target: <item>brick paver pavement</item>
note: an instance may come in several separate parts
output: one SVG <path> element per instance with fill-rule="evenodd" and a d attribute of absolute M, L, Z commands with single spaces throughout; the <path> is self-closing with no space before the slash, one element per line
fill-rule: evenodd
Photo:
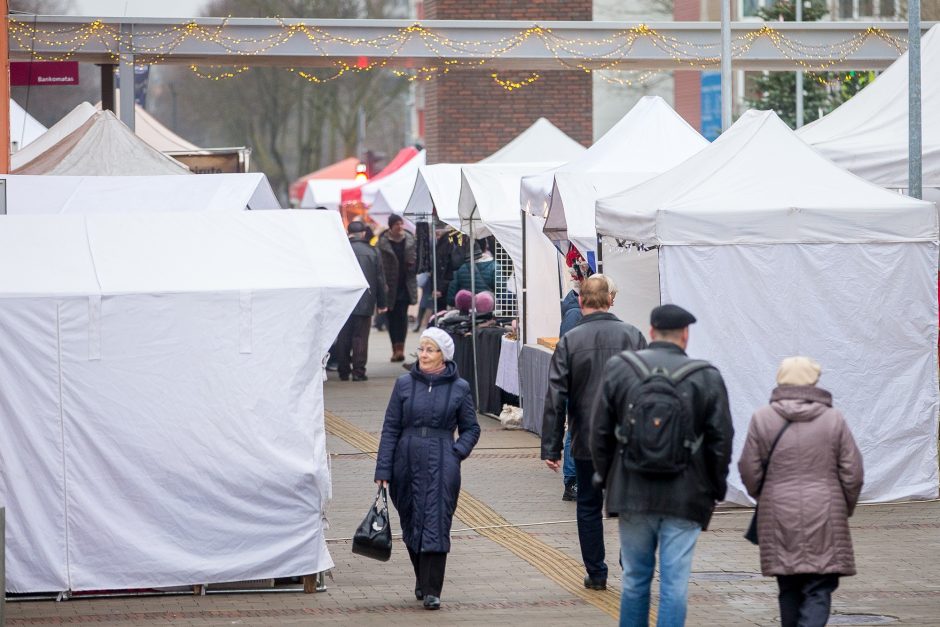
<path fill-rule="evenodd" d="M 328 513 L 330 550 L 336 564 L 324 593 L 305 595 L 293 589 L 265 593 L 192 595 L 7 603 L 8 625 L 39 625 L 93 623 L 117 625 L 297 625 L 304 624 L 401 625 L 434 624 L 501 625 L 556 624 L 603 625 L 615 623 L 599 604 L 570 592 L 539 570 L 537 557 L 519 558 L 507 548 L 455 521 L 441 612 L 426 612 L 413 597 L 411 565 L 399 540 L 389 563 L 374 562 L 351 554 L 348 540 L 373 495 L 373 458 L 333 434 L 327 438 L 332 467 L 334 498 Z M 833 600 L 838 624 L 871 624 L 839 617 L 843 614 L 887 615 L 894 624 L 940 626 L 940 502 L 862 506 L 851 521 L 860 575 L 844 579 Z M 579 553 L 573 503 L 561 502 L 561 478 L 547 470 L 539 458 L 538 437 L 525 432 L 502 430 L 498 422 L 481 416 L 482 438 L 473 456 L 463 464 L 463 490 L 532 537 L 578 561 Z M 777 625 L 775 582 L 759 576 L 757 550 L 741 538 L 751 512 L 743 510 L 721 510 L 695 550 L 688 625 Z M 393 378 L 403 372 L 399 365 L 388 363 L 388 335 L 375 333 L 372 338 L 368 383 L 329 381 L 326 385 L 326 409 L 362 431 L 377 437 Z M 612 587 L 619 586 L 616 521 L 605 524 Z"/>

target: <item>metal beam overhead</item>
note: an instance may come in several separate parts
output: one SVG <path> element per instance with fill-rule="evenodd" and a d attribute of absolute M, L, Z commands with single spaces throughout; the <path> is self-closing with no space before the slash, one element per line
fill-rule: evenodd
<path fill-rule="evenodd" d="M 721 47 L 719 22 L 659 22 L 655 23 L 472 21 L 332 20 L 291 20 L 272 18 L 103 18 L 11 15 L 10 51 L 12 59 L 64 58 L 83 62 L 117 63 L 122 52 L 138 63 L 302 67 L 361 66 L 433 71 L 444 67 L 540 71 L 564 69 L 660 70 L 718 68 Z M 731 25 L 733 68 L 744 70 L 812 70 L 884 69 L 907 49 L 907 25 L 901 22 L 824 22 L 736 22 Z M 933 23 L 923 23 L 924 33 Z"/>

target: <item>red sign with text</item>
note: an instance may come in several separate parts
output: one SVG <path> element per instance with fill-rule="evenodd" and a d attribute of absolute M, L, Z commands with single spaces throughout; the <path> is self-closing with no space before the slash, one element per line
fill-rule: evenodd
<path fill-rule="evenodd" d="M 10 61 L 10 80 L 12 86 L 75 85 L 79 85 L 79 75 L 78 62 L 72 61 L 27 62 Z"/>

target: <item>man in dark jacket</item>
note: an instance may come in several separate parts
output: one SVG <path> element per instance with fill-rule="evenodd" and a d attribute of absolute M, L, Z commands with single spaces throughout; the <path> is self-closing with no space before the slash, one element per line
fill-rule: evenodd
<path fill-rule="evenodd" d="M 660 579 L 659 624 L 682 626 L 685 622 L 688 581 L 694 548 L 699 532 L 707 527 L 716 503 L 724 498 L 732 445 L 733 429 L 725 385 L 718 370 L 705 362 L 695 362 L 686 356 L 690 324 L 695 322 L 694 316 L 676 305 L 666 304 L 651 311 L 650 349 L 635 353 L 649 369 L 662 369 L 679 379 L 674 388 L 679 429 L 673 450 L 681 451 L 681 462 L 670 472 L 651 473 L 648 469 L 636 470 L 638 461 L 656 459 L 644 439 L 629 437 L 640 428 L 637 423 L 658 427 L 669 419 L 645 414 L 641 408 L 652 395 L 639 389 L 644 379 L 635 366 L 622 356 L 611 357 L 604 369 L 603 388 L 597 398 L 590 443 L 598 483 L 607 484 L 607 512 L 619 515 L 623 585 L 621 597 L 621 625 L 648 625 L 650 586 L 655 567 L 656 547 L 660 546 Z M 696 368 L 682 379 L 677 370 Z M 652 384 L 644 384 L 643 390 L 652 390 Z"/>
<path fill-rule="evenodd" d="M 366 240 L 367 228 L 363 222 L 355 221 L 348 225 L 349 240 L 354 253 L 369 286 L 363 294 L 342 329 L 336 343 L 338 362 L 338 372 L 341 380 L 348 381 L 351 373 L 353 381 L 367 381 L 366 366 L 368 351 L 368 344 L 372 315 L 376 310 L 380 313 L 386 311 L 386 286 L 381 258 L 378 253 Z"/>
<path fill-rule="evenodd" d="M 408 327 L 408 307 L 417 303 L 416 265 L 417 261 L 415 236 L 404 228 L 403 217 L 393 213 L 388 220 L 388 229 L 380 235 L 376 248 L 381 256 L 387 288 L 387 317 L 388 329 L 392 347 L 391 362 L 402 362 L 405 358 L 404 350 Z"/>
<path fill-rule="evenodd" d="M 608 311 L 611 303 L 612 282 L 602 275 L 594 275 L 581 284 L 580 301 L 583 319 L 560 339 L 551 361 L 550 378 L 543 418 L 541 456 L 551 470 L 558 471 L 565 428 L 565 412 L 572 435 L 571 451 L 575 462 L 577 485 L 577 521 L 582 556 L 587 574 L 584 580 L 585 588 L 605 589 L 607 577 L 603 533 L 603 494 L 601 488 L 592 484 L 594 470 L 590 454 L 589 439 L 594 401 L 603 381 L 603 369 L 609 358 L 625 350 L 636 350 L 646 347 L 646 340 L 638 329 L 620 320 Z"/>

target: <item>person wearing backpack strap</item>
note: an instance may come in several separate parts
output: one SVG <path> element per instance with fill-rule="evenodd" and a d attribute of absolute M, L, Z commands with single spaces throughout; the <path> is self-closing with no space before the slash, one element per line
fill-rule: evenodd
<path fill-rule="evenodd" d="M 615 291 L 612 280 L 602 275 L 596 274 L 582 282 L 579 299 L 583 315 L 581 320 L 561 337 L 551 361 L 549 373 L 549 385 L 544 408 L 541 441 L 541 457 L 552 471 L 558 472 L 565 431 L 565 415 L 572 435 L 571 452 L 574 459 L 577 485 L 576 514 L 581 553 L 586 572 L 584 587 L 603 591 L 606 587 L 608 569 L 605 560 L 603 517 L 603 494 L 601 488 L 592 484 L 593 470 L 589 445 L 590 428 L 594 401 L 603 380 L 603 367 L 609 358 L 625 350 L 634 350 L 646 347 L 646 340 L 637 328 L 620 320 L 608 311 Z"/>
<path fill-rule="evenodd" d="M 596 484 L 606 485 L 606 507 L 610 515 L 618 515 L 624 583 L 621 596 L 620 625 L 632 627 L 649 625 L 650 589 L 658 546 L 660 566 L 660 596 L 657 627 L 680 627 L 685 624 L 688 584 L 695 544 L 701 531 L 707 527 L 717 502 L 725 498 L 733 435 L 733 428 L 725 384 L 718 370 L 706 362 L 690 359 L 685 352 L 689 338 L 689 326 L 697 320 L 691 313 L 673 304 L 666 304 L 652 310 L 649 349 L 615 355 L 605 365 L 602 391 L 597 396 L 590 441 Z"/>

